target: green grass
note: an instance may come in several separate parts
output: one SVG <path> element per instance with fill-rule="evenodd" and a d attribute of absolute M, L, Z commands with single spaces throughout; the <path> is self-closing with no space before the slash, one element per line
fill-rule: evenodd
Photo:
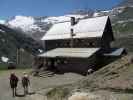
<path fill-rule="evenodd" d="M 28 66 L 17 65 L 16 67 L 18 68 L 12 70 L 23 72 L 30 72 L 28 71 L 32 69 Z M 8 69 L 8 64 L 1 63 L 0 66 L 0 74 L 4 72 L 5 72 L 12 71 Z"/>
<path fill-rule="evenodd" d="M 25 69 L 16 69 L 10 70 L 4 69 L 0 70 L 0 75 L 4 74 L 5 73 L 15 72 L 16 74 L 16 72 L 19 73 L 23 73 L 24 72 L 29 73 L 33 70 L 29 68 Z"/>
<path fill-rule="evenodd" d="M 6 70 L 7 68 L 7 64 L 2 64 L 1 62 L 0 67 L 0 72 L 2 70 Z"/>
<path fill-rule="evenodd" d="M 16 65 L 16 69 L 27 69 L 31 68 L 31 66 L 25 65 Z M 4 70 L 8 69 L 8 64 L 1 63 L 0 66 L 0 70 Z"/>

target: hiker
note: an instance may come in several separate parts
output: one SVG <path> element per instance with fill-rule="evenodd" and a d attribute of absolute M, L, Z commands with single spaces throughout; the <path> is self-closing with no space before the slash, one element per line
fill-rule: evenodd
<path fill-rule="evenodd" d="M 24 76 L 22 78 L 22 85 L 24 89 L 24 95 L 28 94 L 28 88 L 30 84 L 30 81 L 28 76 L 24 71 Z"/>
<path fill-rule="evenodd" d="M 14 98 L 17 94 L 17 85 L 19 80 L 17 76 L 16 77 L 15 73 L 11 73 L 10 76 L 10 85 L 12 90 L 12 94 Z"/>

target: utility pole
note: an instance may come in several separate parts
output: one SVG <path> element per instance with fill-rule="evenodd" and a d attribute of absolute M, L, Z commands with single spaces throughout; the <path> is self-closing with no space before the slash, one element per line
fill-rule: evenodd
<path fill-rule="evenodd" d="M 16 57 L 16 62 L 18 66 L 19 63 L 19 48 L 17 48 Z"/>
<path fill-rule="evenodd" d="M 43 44 L 44 52 L 46 52 L 46 41 L 43 40 Z M 47 63 L 46 65 L 47 61 L 47 55 L 46 58 L 43 58 L 43 66 L 45 61 L 45 66 L 43 67 L 47 67 Z"/>

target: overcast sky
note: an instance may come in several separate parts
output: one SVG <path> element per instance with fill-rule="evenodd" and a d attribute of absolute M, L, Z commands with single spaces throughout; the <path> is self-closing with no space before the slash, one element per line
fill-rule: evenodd
<path fill-rule="evenodd" d="M 121 2 L 123 0 L 0 0 L 0 19 L 5 19 L 14 16 L 18 15 L 33 16 L 56 16 L 63 15 L 69 13 L 78 9 L 110 9 L 114 6 Z"/>

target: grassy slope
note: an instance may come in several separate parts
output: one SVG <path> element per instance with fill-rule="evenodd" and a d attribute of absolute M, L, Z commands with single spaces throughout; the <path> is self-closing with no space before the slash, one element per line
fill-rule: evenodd
<path fill-rule="evenodd" d="M 126 22 L 122 23 L 118 24 L 120 23 L 116 23 L 113 27 L 114 33 L 116 33 L 120 35 L 122 34 L 123 35 L 126 35 L 127 32 L 128 34 L 131 33 L 129 34 L 133 33 L 133 27 L 132 29 L 133 23 L 133 22 Z M 121 33 L 121 34 L 120 34 L 120 33 Z"/>
<path fill-rule="evenodd" d="M 104 67 L 97 71 L 80 81 L 74 84 L 66 85 L 67 86 L 62 86 L 55 88 L 47 93 L 47 95 L 50 99 L 51 98 L 55 100 L 59 100 L 58 99 L 62 100 L 63 97 L 66 98 L 70 95 L 71 95 L 72 92 L 77 91 L 85 91 L 85 92 L 89 91 L 93 92 L 101 90 L 104 90 L 116 93 L 119 93 L 123 95 L 123 93 L 128 94 L 133 93 L 133 73 L 133 63 L 131 63 L 131 56 L 126 56 Z M 63 95 L 66 94 L 65 96 Z"/>
<path fill-rule="evenodd" d="M 133 88 L 132 86 L 132 82 L 130 83 L 129 81 L 129 84 L 123 83 L 121 85 L 121 81 L 124 82 L 126 82 L 126 79 L 133 81 L 132 76 L 131 78 L 133 71 L 133 64 L 131 62 L 131 56 L 124 56 L 126 57 L 121 57 L 123 58 L 119 59 L 116 61 L 104 67 L 92 74 L 86 79 L 85 80 L 80 82 L 80 86 L 83 87 L 87 88 L 86 87 L 90 88 L 89 87 L 93 89 L 96 88 L 121 88 L 119 89 Z"/>
<path fill-rule="evenodd" d="M 126 7 L 122 13 L 120 13 L 113 18 L 115 19 L 112 19 L 112 24 L 113 22 L 112 26 L 114 33 L 115 38 L 116 38 L 113 44 L 113 46 L 118 47 L 125 47 L 129 52 L 133 52 L 132 44 L 133 36 L 133 26 L 132 28 L 133 24 L 133 12 L 132 14 L 133 8 L 131 7 Z"/>
<path fill-rule="evenodd" d="M 116 21 L 124 20 L 131 19 L 133 18 L 133 12 L 132 14 L 133 8 L 133 7 L 126 7 L 123 11 L 123 12 L 118 14 L 115 18 L 115 22 Z"/>
<path fill-rule="evenodd" d="M 132 25 L 133 25 L 133 21 L 130 20 L 133 20 L 133 15 L 132 10 L 133 12 L 133 7 L 127 7 L 123 10 L 124 11 L 115 16 L 112 20 L 113 25 L 113 29 L 114 33 L 120 35 L 121 36 L 122 35 L 126 35 L 126 33 L 128 33 L 133 34 L 133 30 Z M 122 21 L 122 23 L 117 23 L 120 21 Z"/>

